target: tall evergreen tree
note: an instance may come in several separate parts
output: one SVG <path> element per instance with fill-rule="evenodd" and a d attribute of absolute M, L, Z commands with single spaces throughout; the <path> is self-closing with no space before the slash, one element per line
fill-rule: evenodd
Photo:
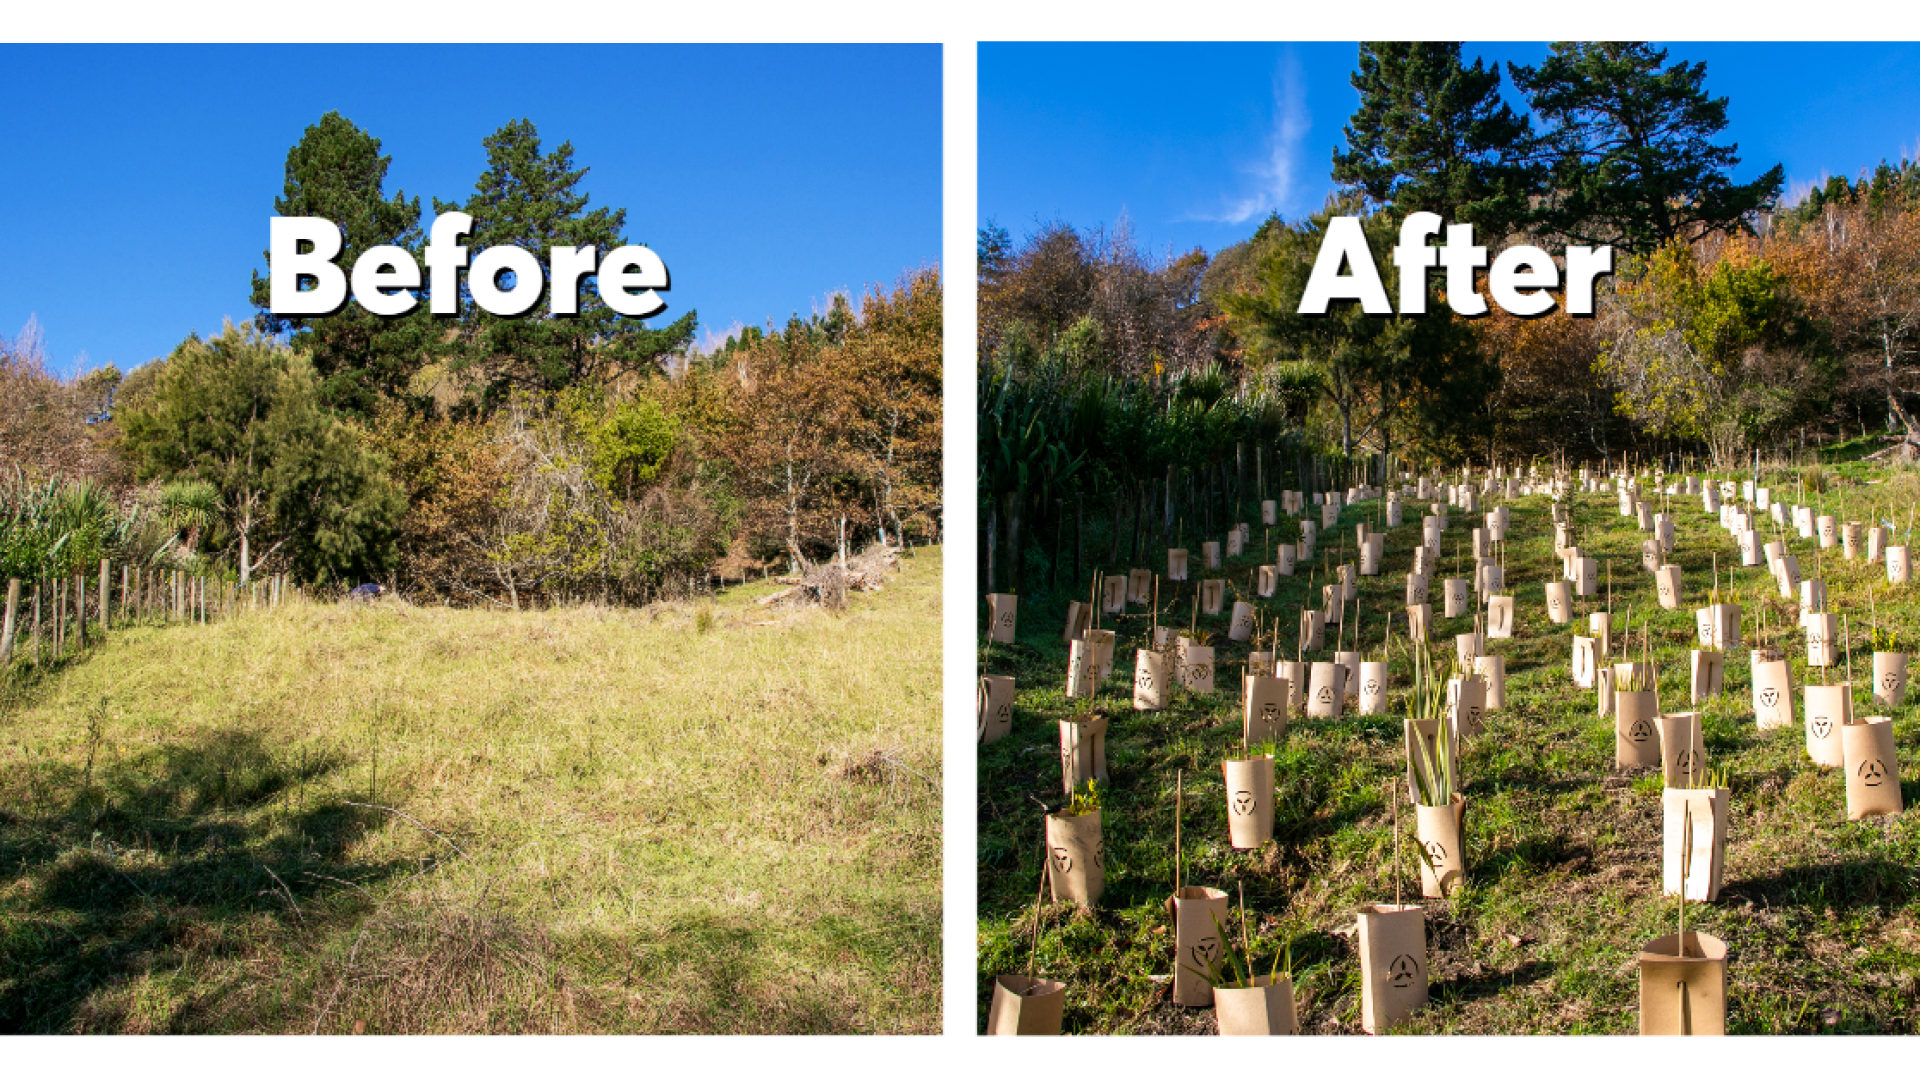
<path fill-rule="evenodd" d="M 692 342 L 697 317 L 693 310 L 658 330 L 613 310 L 598 295 L 595 276 L 580 280 L 577 317 L 552 318 L 551 282 L 535 309 L 517 318 L 496 316 L 479 309 L 463 285 L 460 336 L 455 367 L 477 379 L 482 406 L 496 405 L 515 387 L 551 391 L 582 383 L 603 384 L 623 374 L 651 374 L 666 357 Z M 466 242 L 473 257 L 492 245 L 516 245 L 539 257 L 547 274 L 549 248 L 592 246 L 601 258 L 624 245 L 625 209 L 588 209 L 590 195 L 577 189 L 589 169 L 573 166 L 574 147 L 565 142 L 544 156 L 535 124 L 524 119 L 507 124 L 484 140 L 488 164 L 465 204 L 434 201 L 436 214 L 460 209 L 474 217 L 473 232 Z"/>
<path fill-rule="evenodd" d="M 1334 152 L 1332 179 L 1400 218 L 1417 211 L 1433 212 L 1450 222 L 1472 222 L 1483 242 L 1496 242 L 1526 216 L 1529 195 L 1536 191 L 1542 170 L 1526 161 L 1532 139 L 1529 123 L 1500 99 L 1500 73 L 1477 59 L 1470 69 L 1462 64 L 1459 42 L 1370 42 L 1360 45 L 1358 68 L 1350 80 L 1362 99 L 1345 130 L 1347 150 Z"/>
<path fill-rule="evenodd" d="M 1553 55 L 1537 66 L 1508 66 L 1515 84 L 1528 94 L 1533 110 L 1550 126 L 1543 137 L 1551 163 L 1549 194 L 1536 213 L 1539 227 L 1575 243 L 1612 244 L 1625 252 L 1644 255 L 1671 241 L 1704 232 L 1751 232 L 1750 217 L 1775 205 L 1783 184 L 1783 169 L 1778 164 L 1750 183 L 1734 184 L 1728 172 L 1740 162 L 1736 145 L 1711 142 L 1727 126 L 1727 97 L 1711 98 L 1704 88 L 1705 63 L 1666 65 L 1667 52 L 1639 42 L 1560 42 L 1551 45 Z"/>
<path fill-rule="evenodd" d="M 360 254 L 378 245 L 396 245 L 418 254 L 421 243 L 419 198 L 407 199 L 403 190 L 388 198 L 382 189 L 391 158 L 380 154 L 381 142 L 333 110 L 307 129 L 287 155 L 283 193 L 273 204 L 279 216 L 313 216 L 331 220 L 344 234 L 339 266 L 348 273 Z M 251 301 L 258 312 L 256 323 L 269 334 L 290 335 L 290 344 L 309 356 L 320 378 L 321 399 L 333 408 L 365 416 L 384 398 L 415 402 L 410 380 L 431 357 L 438 336 L 424 301 L 405 317 L 373 316 L 354 302 L 327 316 L 276 316 L 270 310 L 269 278 L 252 274 Z"/>
<path fill-rule="evenodd" d="M 122 412 L 122 447 L 140 480 L 201 481 L 216 489 L 224 525 L 237 543 L 242 582 L 271 554 L 284 553 L 302 580 L 365 579 L 393 566 L 395 528 L 405 508 L 404 498 L 387 477 L 384 460 L 364 447 L 356 429 L 321 405 L 315 372 L 304 357 L 252 332 L 230 326 L 219 336 L 206 341 L 190 337 L 163 362 L 152 391 Z"/>

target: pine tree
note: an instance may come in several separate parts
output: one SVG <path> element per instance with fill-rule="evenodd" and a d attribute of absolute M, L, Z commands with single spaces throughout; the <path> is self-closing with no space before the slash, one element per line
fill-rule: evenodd
<path fill-rule="evenodd" d="M 1778 164 L 1752 182 L 1735 185 L 1727 172 L 1740 163 L 1736 144 L 1715 145 L 1711 140 L 1727 127 L 1727 97 L 1711 98 L 1704 89 L 1705 63 L 1666 65 L 1667 51 L 1636 42 L 1565 42 L 1552 44 L 1553 55 L 1538 66 L 1508 66 L 1515 84 L 1528 94 L 1533 110 L 1551 126 L 1542 138 L 1551 163 L 1549 194 L 1536 213 L 1537 225 L 1574 243 L 1613 244 L 1624 252 L 1644 255 L 1669 242 L 1709 232 L 1751 232 L 1751 216 L 1773 208 L 1783 186 L 1783 170 Z"/>
<path fill-rule="evenodd" d="M 538 305 L 524 316 L 508 318 L 486 313 L 463 294 L 454 368 L 478 379 L 479 403 L 486 409 L 501 403 L 514 388 L 551 392 L 578 384 L 605 384 L 622 375 L 652 374 L 665 358 L 691 344 L 697 319 L 693 310 L 659 330 L 612 310 L 598 295 L 594 276 L 581 279 L 577 317 L 552 318 L 550 286 Z M 461 209 L 474 217 L 473 232 L 466 242 L 472 257 L 497 244 L 517 245 L 539 258 L 546 272 L 549 248 L 592 246 L 601 258 L 624 245 L 625 209 L 588 209 L 590 195 L 577 189 L 589 169 L 573 166 L 574 147 L 565 142 L 544 156 L 535 124 L 524 119 L 506 124 L 484 140 L 488 164 L 465 204 L 434 201 L 436 214 Z"/>
<path fill-rule="evenodd" d="M 380 154 L 381 142 L 337 112 L 329 112 L 307 130 L 287 155 L 283 193 L 273 204 L 277 215 L 322 217 L 341 227 L 344 239 L 338 265 L 348 273 L 361 253 L 374 246 L 394 244 L 418 255 L 421 243 L 419 198 L 407 199 L 403 190 L 390 198 L 382 190 L 391 159 Z M 411 314 L 396 318 L 374 316 L 351 301 L 337 313 L 324 316 L 276 316 L 270 310 L 269 278 L 252 274 L 251 299 L 259 328 L 273 335 L 289 335 L 289 343 L 309 356 L 321 380 L 321 399 L 332 408 L 363 416 L 370 416 L 383 398 L 420 405 L 411 385 L 414 374 L 431 359 L 437 335 L 424 298 Z"/>
<path fill-rule="evenodd" d="M 1472 223 L 1482 243 L 1495 243 L 1526 217 L 1529 195 L 1536 191 L 1543 171 L 1525 160 L 1533 139 L 1528 122 L 1500 100 L 1500 73 L 1477 59 L 1471 68 L 1463 66 L 1458 42 L 1363 42 L 1352 84 L 1363 98 L 1345 130 L 1347 150 L 1334 152 L 1332 178 L 1379 207 L 1390 209 L 1397 220 L 1417 211 L 1434 212 L 1450 223 Z"/>

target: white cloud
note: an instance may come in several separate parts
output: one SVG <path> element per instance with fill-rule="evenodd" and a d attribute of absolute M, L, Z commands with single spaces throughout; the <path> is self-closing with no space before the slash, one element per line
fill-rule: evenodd
<path fill-rule="evenodd" d="M 1274 211 L 1285 212 L 1293 208 L 1301 147 L 1310 125 L 1298 62 L 1290 50 L 1283 54 L 1274 74 L 1272 118 L 1260 159 L 1245 170 L 1255 178 L 1254 190 L 1225 199 L 1223 208 L 1213 212 L 1192 215 L 1197 220 L 1238 224 Z"/>

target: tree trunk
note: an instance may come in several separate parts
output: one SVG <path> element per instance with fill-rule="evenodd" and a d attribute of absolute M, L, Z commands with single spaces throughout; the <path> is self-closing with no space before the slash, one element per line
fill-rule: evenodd
<path fill-rule="evenodd" d="M 1164 492 L 1163 535 L 1163 540 L 1171 539 L 1175 520 L 1174 497 L 1175 466 L 1168 464 Z"/>
<path fill-rule="evenodd" d="M 1003 496 L 1006 521 L 1006 547 L 1009 561 L 1008 580 L 1010 590 L 1018 594 L 1023 576 L 1023 554 L 1020 547 L 1021 508 L 1021 495 L 1016 490 Z"/>

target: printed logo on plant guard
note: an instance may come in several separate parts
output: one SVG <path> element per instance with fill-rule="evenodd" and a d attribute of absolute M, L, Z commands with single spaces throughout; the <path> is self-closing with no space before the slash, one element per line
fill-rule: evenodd
<path fill-rule="evenodd" d="M 1317 696 L 1318 701 L 1323 704 L 1330 704 L 1332 700 L 1331 688 L 1327 686 L 1322 686 Z"/>
<path fill-rule="evenodd" d="M 1864 786 L 1872 787 L 1881 785 L 1885 779 L 1885 771 L 1882 762 L 1878 759 L 1862 762 L 1857 772 Z"/>
<path fill-rule="evenodd" d="M 1104 869 L 1104 837 L 1096 842 L 1092 855 L 1092 860 L 1093 864 L 1096 869 Z"/>
<path fill-rule="evenodd" d="M 1447 853 L 1443 845 L 1438 840 L 1426 842 L 1425 847 L 1429 860 L 1434 863 L 1443 862 L 1447 857 Z"/>
<path fill-rule="evenodd" d="M 1248 816 L 1254 813 L 1256 801 L 1252 791 L 1238 790 L 1234 794 L 1230 804 L 1231 811 L 1238 816 Z"/>
<path fill-rule="evenodd" d="M 1644 719 L 1636 719 L 1629 729 L 1628 734 L 1630 739 L 1635 742 L 1643 742 L 1652 736 L 1653 732 L 1650 724 Z"/>
<path fill-rule="evenodd" d="M 1833 725 L 1827 717 L 1815 717 L 1811 722 L 1811 728 L 1816 738 L 1821 739 L 1827 738 L 1831 732 Z"/>
<path fill-rule="evenodd" d="M 1062 873 L 1071 873 L 1074 866 L 1074 861 L 1068 849 L 1063 846 L 1054 846 L 1053 855 L 1056 868 Z"/>
<path fill-rule="evenodd" d="M 1778 691 L 1770 687 L 1762 690 L 1759 695 L 1762 705 L 1769 709 L 1773 708 L 1777 703 L 1779 699 Z"/>
<path fill-rule="evenodd" d="M 1395 957 L 1389 966 L 1389 984 L 1397 989 L 1407 989 L 1413 985 L 1419 974 L 1418 961 L 1409 954 L 1404 953 Z"/>
<path fill-rule="evenodd" d="M 1217 937 L 1209 935 L 1199 940 L 1189 951 L 1196 963 L 1208 969 L 1212 968 L 1217 961 L 1221 948 Z"/>
<path fill-rule="evenodd" d="M 1273 702 L 1265 702 L 1261 708 L 1261 719 L 1265 721 L 1277 721 L 1280 717 L 1278 704 Z"/>
<path fill-rule="evenodd" d="M 1378 679 L 1368 679 L 1364 684 L 1363 688 L 1366 694 L 1370 696 L 1377 694 L 1381 688 Z"/>

